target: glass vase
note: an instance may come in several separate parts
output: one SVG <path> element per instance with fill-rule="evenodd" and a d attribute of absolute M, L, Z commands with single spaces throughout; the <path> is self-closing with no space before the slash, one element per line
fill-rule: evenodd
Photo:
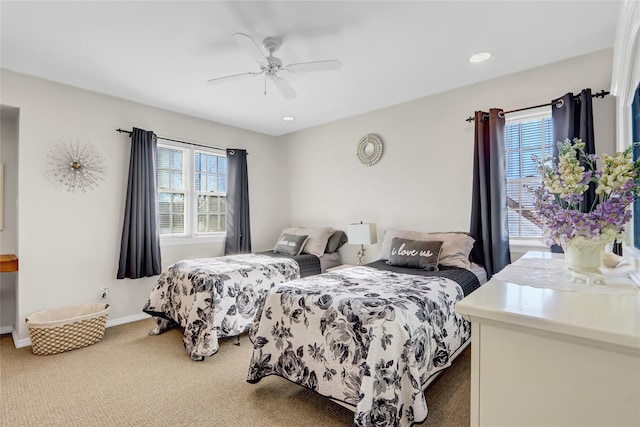
<path fill-rule="evenodd" d="M 565 264 L 568 270 L 573 272 L 589 274 L 590 273 L 600 273 L 600 268 L 602 260 L 602 256 L 605 248 L 608 242 L 601 240 L 595 240 L 582 237 L 575 237 L 568 241 L 564 248 L 565 256 Z"/>

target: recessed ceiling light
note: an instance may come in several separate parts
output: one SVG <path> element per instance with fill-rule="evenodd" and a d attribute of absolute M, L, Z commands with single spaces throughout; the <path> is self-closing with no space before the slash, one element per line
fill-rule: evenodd
<path fill-rule="evenodd" d="M 469 58 L 469 61 L 474 63 L 481 62 L 488 60 L 492 55 L 490 52 L 480 52 L 473 55 Z"/>
<path fill-rule="evenodd" d="M 282 117 L 282 120 L 287 122 L 294 121 L 295 119 L 295 117 L 291 116 L 286 116 Z"/>

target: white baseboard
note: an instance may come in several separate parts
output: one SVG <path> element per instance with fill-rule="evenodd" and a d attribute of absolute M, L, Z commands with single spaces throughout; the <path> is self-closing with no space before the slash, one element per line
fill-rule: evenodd
<path fill-rule="evenodd" d="M 145 313 L 137 314 L 107 321 L 105 326 L 107 328 L 124 324 L 149 318 L 151 316 Z M 17 335 L 17 331 L 12 327 L 3 327 L 3 329 L 10 328 L 6 333 L 11 332 L 13 339 L 15 347 L 18 348 L 29 346 L 32 344 L 29 338 L 22 339 L 18 339 Z"/>
<path fill-rule="evenodd" d="M 14 328 L 12 328 L 12 336 L 15 347 L 18 348 L 26 347 L 31 345 L 31 342 L 29 338 L 22 339 L 18 339 L 17 330 Z"/>
<path fill-rule="evenodd" d="M 0 327 L 0 334 L 8 334 L 12 332 L 13 328 L 12 326 L 3 326 L 5 327 Z"/>
<path fill-rule="evenodd" d="M 111 327 L 136 321 L 147 319 L 152 316 L 145 313 L 140 313 L 133 315 L 127 316 L 120 318 L 111 320 L 107 320 L 106 327 Z"/>

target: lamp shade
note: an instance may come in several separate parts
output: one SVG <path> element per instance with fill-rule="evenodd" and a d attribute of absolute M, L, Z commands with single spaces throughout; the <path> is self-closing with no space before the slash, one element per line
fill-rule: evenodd
<path fill-rule="evenodd" d="M 377 238 L 376 225 L 372 223 L 356 223 L 354 224 L 349 224 L 347 228 L 348 243 L 351 244 L 368 245 L 372 244 L 377 243 Z"/>

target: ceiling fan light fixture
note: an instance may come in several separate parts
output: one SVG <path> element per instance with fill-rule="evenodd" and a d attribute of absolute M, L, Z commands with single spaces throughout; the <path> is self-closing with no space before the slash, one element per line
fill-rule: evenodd
<path fill-rule="evenodd" d="M 275 37 L 268 37 L 263 40 L 262 45 L 263 49 L 269 52 L 267 57 L 263 51 L 254 40 L 251 36 L 243 33 L 234 33 L 232 37 L 235 40 L 239 47 L 246 51 L 257 63 L 261 72 L 247 72 L 218 77 L 207 80 L 207 83 L 214 84 L 221 82 L 244 78 L 248 76 L 255 76 L 264 74 L 265 80 L 265 89 L 264 93 L 266 96 L 266 89 L 267 77 L 273 82 L 284 98 L 290 100 L 296 98 L 297 94 L 285 77 L 279 74 L 280 72 L 293 73 L 299 73 L 336 70 L 342 68 L 342 62 L 336 59 L 305 62 L 299 63 L 292 63 L 284 66 L 282 60 L 272 55 L 279 49 L 283 40 Z M 293 118 L 283 120 L 290 121 L 295 119 Z"/>
<path fill-rule="evenodd" d="M 469 59 L 470 62 L 475 63 L 483 62 L 487 60 L 492 56 L 491 52 L 480 52 L 471 56 Z"/>
<path fill-rule="evenodd" d="M 281 121 L 290 122 L 295 120 L 295 117 L 291 116 L 283 116 Z"/>

